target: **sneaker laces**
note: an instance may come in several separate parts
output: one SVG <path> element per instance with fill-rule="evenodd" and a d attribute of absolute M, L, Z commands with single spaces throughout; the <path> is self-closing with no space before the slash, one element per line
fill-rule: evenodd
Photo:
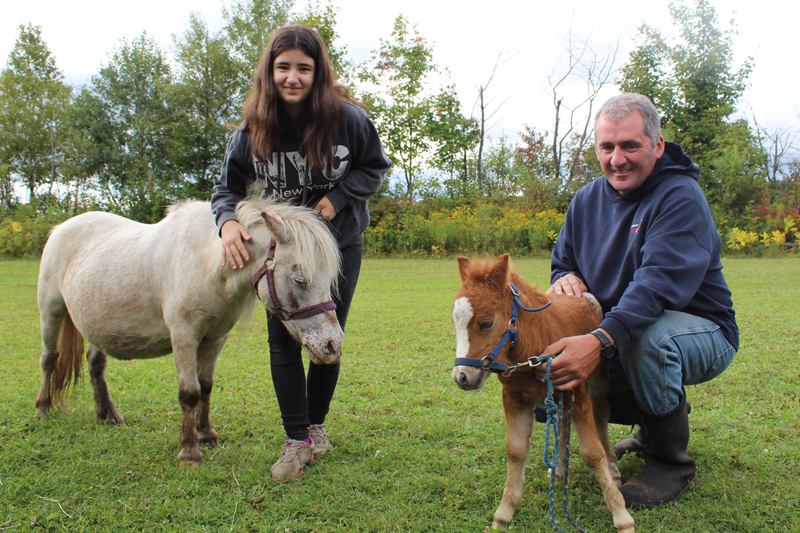
<path fill-rule="evenodd" d="M 278 461 L 289 462 L 303 450 L 303 444 L 308 445 L 312 451 L 312 459 L 314 446 L 313 441 L 310 437 L 304 440 L 296 440 L 287 438 L 285 442 L 283 451 Z"/>

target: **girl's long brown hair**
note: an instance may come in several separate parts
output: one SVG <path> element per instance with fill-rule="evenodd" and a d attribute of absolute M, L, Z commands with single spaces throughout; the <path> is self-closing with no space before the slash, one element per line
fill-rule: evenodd
<path fill-rule="evenodd" d="M 298 125 L 301 136 L 300 152 L 305 154 L 312 166 L 330 171 L 333 160 L 333 150 L 338 140 L 338 124 L 343 111 L 344 100 L 349 99 L 347 89 L 336 82 L 334 73 L 322 39 L 313 29 L 302 25 L 289 25 L 275 31 L 255 71 L 251 93 L 244 107 L 244 121 L 239 129 L 249 129 L 253 154 L 261 161 L 269 161 L 271 150 L 276 146 L 281 125 L 286 126 L 288 114 L 278 95 L 273 76 L 275 58 L 285 51 L 298 49 L 314 60 L 315 67 L 313 85 L 300 116 Z"/>

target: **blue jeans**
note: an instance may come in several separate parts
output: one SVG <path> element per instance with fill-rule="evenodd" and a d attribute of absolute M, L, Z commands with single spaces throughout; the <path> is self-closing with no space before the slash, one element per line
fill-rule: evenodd
<path fill-rule="evenodd" d="M 718 325 L 706 319 L 690 314 L 674 311 L 665 311 L 661 318 L 646 329 L 643 335 L 626 346 L 612 361 L 610 394 L 632 390 L 640 409 L 647 415 L 662 416 L 668 414 L 677 407 L 684 395 L 683 386 L 707 382 L 721 374 L 730 365 L 736 351 L 725 338 Z M 620 363 L 624 374 L 618 371 Z"/>

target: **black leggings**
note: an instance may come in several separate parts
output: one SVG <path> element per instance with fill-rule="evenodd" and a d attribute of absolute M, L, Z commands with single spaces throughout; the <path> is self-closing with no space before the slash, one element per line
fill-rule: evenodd
<path fill-rule="evenodd" d="M 303 346 L 293 339 L 277 316 L 268 313 L 268 341 L 270 352 L 270 363 L 272 379 L 278 402 L 286 435 L 292 439 L 299 440 L 308 439 L 308 425 L 324 423 L 339 377 L 340 363 L 329 365 L 318 365 L 309 361 L 308 374 L 306 378 L 301 352 Z M 337 307 L 335 311 L 341 328 L 344 331 L 350 307 L 360 271 L 362 251 L 362 245 L 354 245 L 341 250 L 342 260 L 342 271 L 339 280 L 339 297 L 335 300 Z"/>

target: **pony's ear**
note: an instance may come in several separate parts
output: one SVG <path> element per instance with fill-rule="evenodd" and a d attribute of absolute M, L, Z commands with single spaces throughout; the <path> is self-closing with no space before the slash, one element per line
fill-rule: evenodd
<path fill-rule="evenodd" d="M 468 258 L 462 256 L 458 256 L 457 259 L 459 269 L 459 273 L 463 283 L 467 280 L 467 274 L 470 266 L 470 262 Z"/>
<path fill-rule="evenodd" d="M 269 215 L 265 212 L 261 212 L 261 216 L 265 219 L 266 224 L 278 242 L 284 244 L 289 241 L 289 235 L 283 223 L 278 219 Z"/>
<path fill-rule="evenodd" d="M 487 282 L 488 282 L 494 285 L 500 290 L 506 285 L 509 265 L 509 254 L 503 254 L 494 265 L 487 276 Z"/>

